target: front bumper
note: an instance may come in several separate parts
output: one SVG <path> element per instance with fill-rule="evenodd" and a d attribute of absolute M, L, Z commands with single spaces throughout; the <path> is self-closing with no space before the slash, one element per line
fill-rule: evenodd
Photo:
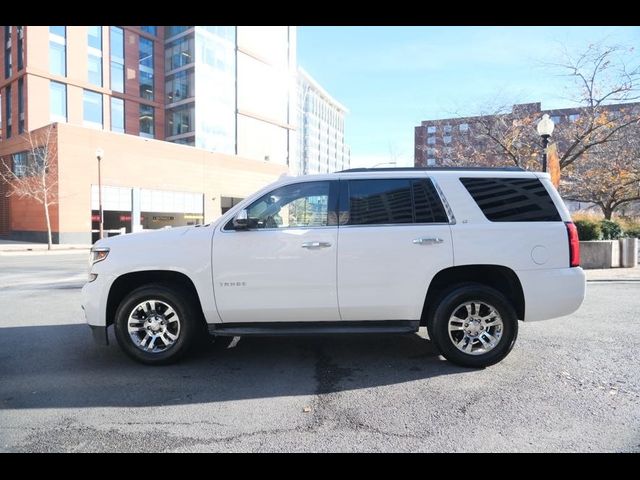
<path fill-rule="evenodd" d="M 82 308 L 86 322 L 92 330 L 93 337 L 97 344 L 108 345 L 108 340 L 106 316 L 106 305 L 108 290 L 104 275 L 98 275 L 95 281 L 86 283 L 83 287 L 81 292 L 82 304 Z"/>

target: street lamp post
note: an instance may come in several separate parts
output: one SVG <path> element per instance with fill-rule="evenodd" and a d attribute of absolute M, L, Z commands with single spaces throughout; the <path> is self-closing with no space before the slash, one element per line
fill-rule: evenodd
<path fill-rule="evenodd" d="M 99 215 L 100 219 L 99 230 L 99 238 L 102 239 L 104 238 L 103 215 L 102 197 L 101 186 L 101 160 L 104 156 L 104 152 L 102 148 L 97 148 L 95 154 L 98 161 L 98 177 L 99 199 Z"/>
<path fill-rule="evenodd" d="M 554 129 L 555 125 L 553 121 L 548 114 L 544 114 L 541 120 L 537 125 L 537 132 L 540 136 L 542 140 L 543 153 L 542 158 L 542 171 L 545 172 L 547 171 L 547 148 L 549 141 Z"/>

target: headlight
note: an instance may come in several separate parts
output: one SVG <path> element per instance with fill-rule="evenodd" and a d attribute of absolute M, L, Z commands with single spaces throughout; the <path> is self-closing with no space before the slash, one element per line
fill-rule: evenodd
<path fill-rule="evenodd" d="M 96 247 L 91 249 L 90 254 L 90 265 L 94 265 L 96 263 L 106 259 L 109 253 L 110 249 L 107 247 Z"/>

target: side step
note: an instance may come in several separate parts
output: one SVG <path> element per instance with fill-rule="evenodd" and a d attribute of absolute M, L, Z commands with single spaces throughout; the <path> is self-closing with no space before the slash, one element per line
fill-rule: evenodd
<path fill-rule="evenodd" d="M 230 323 L 208 324 L 209 334 L 220 336 L 281 336 L 290 335 L 294 336 L 305 335 L 340 334 L 350 334 L 385 333 L 396 334 L 417 332 L 419 328 L 419 320 L 392 320 L 388 321 L 345 321 L 309 322 L 284 322 Z"/>

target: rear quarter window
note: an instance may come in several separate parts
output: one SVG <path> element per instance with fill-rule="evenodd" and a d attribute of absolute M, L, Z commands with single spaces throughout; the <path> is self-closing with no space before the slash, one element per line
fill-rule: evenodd
<path fill-rule="evenodd" d="M 561 218 L 554 204 L 545 187 L 538 178 L 479 178 L 459 178 L 462 183 L 488 220 L 495 222 L 524 222 L 547 221 L 561 221 Z"/>

